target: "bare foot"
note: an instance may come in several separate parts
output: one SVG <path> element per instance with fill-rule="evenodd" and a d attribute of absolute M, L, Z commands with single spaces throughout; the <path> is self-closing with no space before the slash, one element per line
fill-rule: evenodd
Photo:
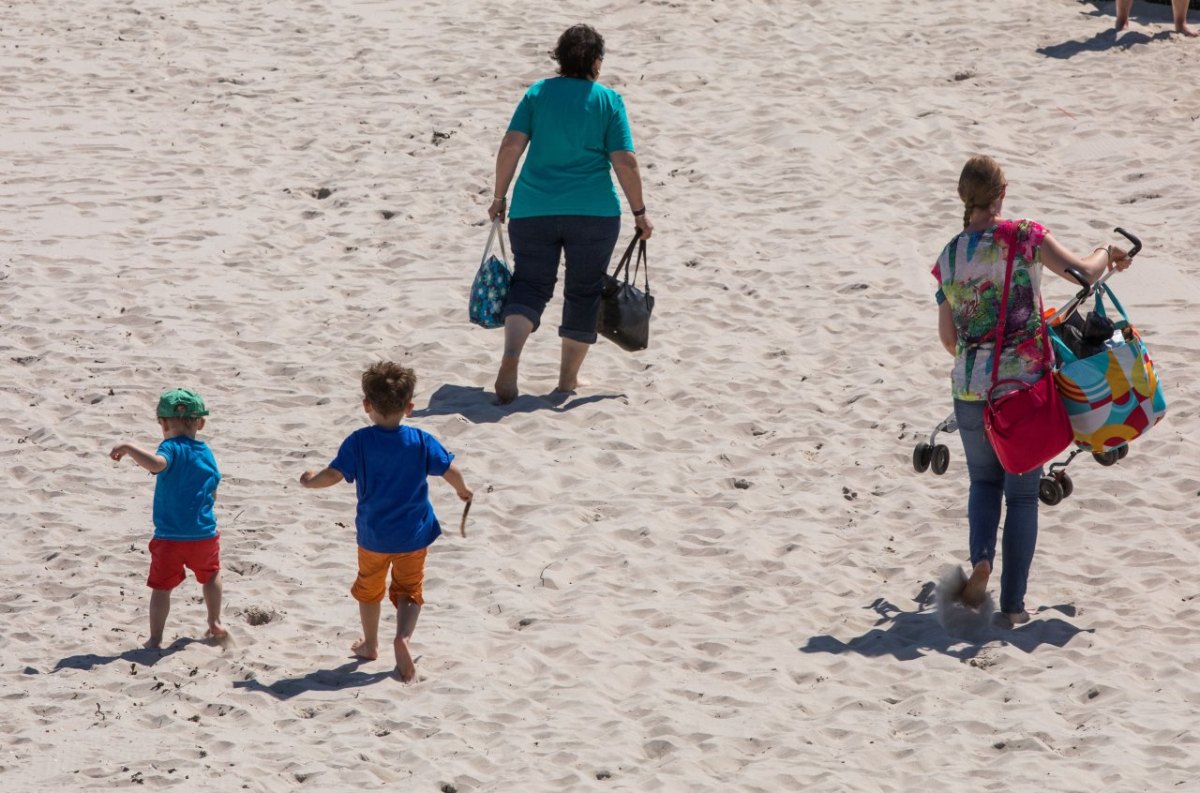
<path fill-rule="evenodd" d="M 1128 17 L 1123 20 L 1118 18 L 1115 24 L 1115 30 L 1119 32 L 1128 29 L 1129 25 Z"/>
<path fill-rule="evenodd" d="M 560 381 L 554 390 L 554 393 L 571 394 L 575 393 L 588 384 L 578 378 L 571 382 L 566 382 Z"/>
<path fill-rule="evenodd" d="M 395 673 L 401 682 L 408 683 L 412 681 L 415 677 L 415 665 L 408 647 L 406 640 L 398 637 L 394 641 L 394 648 L 396 660 L 396 664 Z"/>
<path fill-rule="evenodd" d="M 378 649 L 376 645 L 368 645 L 365 639 L 360 638 L 351 645 L 351 651 L 356 657 L 368 660 L 376 660 L 378 657 Z"/>
<path fill-rule="evenodd" d="M 162 642 L 161 637 L 156 638 L 152 637 L 146 641 L 143 645 L 144 648 L 149 649 L 161 649 L 161 644 Z"/>
<path fill-rule="evenodd" d="M 1004 613 L 1004 617 L 1012 627 L 1013 626 L 1024 624 L 1030 621 L 1031 616 L 1027 611 L 1023 610 L 1019 612 Z"/>
<path fill-rule="evenodd" d="M 1176 32 L 1180 33 L 1187 37 L 1195 37 L 1200 36 L 1200 33 L 1193 30 L 1185 24 L 1184 25 L 1176 27 Z"/>
<path fill-rule="evenodd" d="M 219 623 L 210 624 L 205 636 L 224 649 L 228 649 L 232 644 L 232 638 L 227 630 L 222 627 Z"/>
<path fill-rule="evenodd" d="M 991 571 L 991 565 L 985 560 L 976 564 L 962 591 L 962 601 L 971 608 L 977 608 L 983 604 L 986 594 L 987 586 Z"/>
<path fill-rule="evenodd" d="M 519 359 L 511 359 L 503 356 L 495 382 L 494 387 L 498 402 L 502 405 L 510 403 L 518 397 L 518 375 Z"/>

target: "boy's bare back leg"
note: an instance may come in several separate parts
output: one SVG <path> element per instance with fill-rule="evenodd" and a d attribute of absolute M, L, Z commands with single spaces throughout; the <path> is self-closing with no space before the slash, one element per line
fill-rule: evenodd
<path fill-rule="evenodd" d="M 206 582 L 202 586 L 202 590 L 207 612 L 208 625 L 207 636 L 222 644 L 228 639 L 228 631 L 220 624 L 223 588 L 219 570 Z"/>
<path fill-rule="evenodd" d="M 1115 29 L 1119 31 L 1124 30 L 1129 26 L 1129 18 L 1133 0 L 1116 0 L 1116 18 Z"/>
<path fill-rule="evenodd" d="M 400 602 L 397 611 L 397 631 L 394 643 L 394 649 L 396 660 L 396 673 L 401 681 L 407 683 L 412 681 L 416 675 L 415 665 L 408 643 L 412 636 L 421 610 L 421 605 L 412 600 L 405 599 Z"/>
<path fill-rule="evenodd" d="M 351 652 L 359 658 L 369 660 L 374 660 L 378 658 L 378 631 L 381 612 L 381 602 L 368 603 L 360 602 L 359 605 L 363 636 L 351 645 Z"/>
<path fill-rule="evenodd" d="M 143 645 L 147 648 L 156 649 L 161 647 L 165 625 L 170 609 L 171 590 L 152 589 L 149 608 L 150 634 L 149 638 Z"/>
<path fill-rule="evenodd" d="M 1175 31 L 1189 37 L 1195 37 L 1200 36 L 1200 33 L 1194 31 L 1188 27 L 1186 19 L 1187 13 L 1189 6 L 1189 0 L 1172 0 L 1172 5 Z"/>

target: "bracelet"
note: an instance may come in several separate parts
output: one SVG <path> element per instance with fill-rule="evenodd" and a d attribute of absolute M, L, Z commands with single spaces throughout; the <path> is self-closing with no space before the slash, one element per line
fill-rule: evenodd
<path fill-rule="evenodd" d="M 502 196 L 494 196 L 493 201 L 493 203 L 498 202 L 504 202 L 506 201 L 506 197 Z"/>
<path fill-rule="evenodd" d="M 1093 250 L 1093 254 L 1099 251 L 1104 250 L 1108 261 L 1106 266 L 1110 266 L 1113 262 L 1112 249 L 1111 245 L 1107 246 L 1102 246 L 1098 247 Z"/>
<path fill-rule="evenodd" d="M 640 209 L 632 211 L 633 216 L 637 217 L 644 216 L 646 212 L 645 205 Z"/>

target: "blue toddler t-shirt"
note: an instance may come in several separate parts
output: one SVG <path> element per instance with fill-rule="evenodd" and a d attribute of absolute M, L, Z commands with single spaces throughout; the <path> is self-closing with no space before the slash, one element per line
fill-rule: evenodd
<path fill-rule="evenodd" d="M 402 424 L 393 431 L 373 425 L 359 429 L 346 438 L 329 467 L 341 472 L 346 481 L 356 485 L 358 500 L 356 519 L 357 541 L 360 548 L 379 553 L 407 553 L 427 547 L 440 535 L 441 530 L 429 498 L 427 476 L 442 476 L 448 469 L 454 457 L 432 435 L 422 430 Z"/>
<path fill-rule="evenodd" d="M 154 539 L 189 541 L 208 539 L 217 536 L 217 525 L 214 513 L 215 494 L 221 478 L 215 459 L 206 443 L 185 436 L 180 436 L 163 440 L 155 452 L 167 461 L 167 467 L 157 474 L 153 507 Z"/>

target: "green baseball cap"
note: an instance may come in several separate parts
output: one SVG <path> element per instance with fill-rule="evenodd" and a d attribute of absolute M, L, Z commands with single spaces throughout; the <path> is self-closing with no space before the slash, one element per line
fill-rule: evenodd
<path fill-rule="evenodd" d="M 187 389 L 173 389 L 161 394 L 158 404 L 156 416 L 162 418 L 194 418 L 208 416 L 208 411 L 202 398 L 198 393 Z"/>

